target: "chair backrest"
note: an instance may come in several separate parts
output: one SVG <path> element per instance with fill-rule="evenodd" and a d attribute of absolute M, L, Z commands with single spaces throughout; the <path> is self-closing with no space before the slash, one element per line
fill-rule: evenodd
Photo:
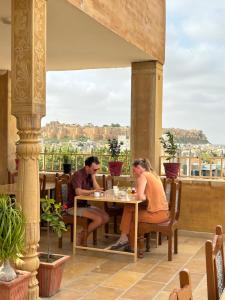
<path fill-rule="evenodd" d="M 11 184 L 16 183 L 18 175 L 18 171 L 12 172 L 8 171 L 8 183 Z"/>
<path fill-rule="evenodd" d="M 102 182 L 103 190 L 105 191 L 109 189 L 112 189 L 114 184 L 114 177 L 110 175 L 107 175 L 103 174 L 102 177 Z"/>
<path fill-rule="evenodd" d="M 40 187 L 40 197 L 43 198 L 47 195 L 46 186 L 46 175 L 44 174 L 39 177 Z"/>
<path fill-rule="evenodd" d="M 190 277 L 189 272 L 187 269 L 183 269 L 185 270 L 180 271 L 179 275 L 180 281 L 180 288 L 178 289 L 174 289 L 170 295 L 169 298 L 169 300 L 192 300 L 192 292 L 191 281 Z"/>
<path fill-rule="evenodd" d="M 219 300 L 224 290 L 225 286 L 225 271 L 224 260 L 223 237 L 223 233 L 222 226 L 218 225 L 216 227 L 216 233 L 214 236 L 212 242 L 211 240 L 207 240 L 205 244 L 206 266 L 207 280 L 208 300 Z"/>
<path fill-rule="evenodd" d="M 176 221 L 178 221 L 180 213 L 181 197 L 181 191 L 182 185 L 181 181 L 171 180 L 170 180 L 166 182 L 166 186 L 164 183 L 164 188 L 168 188 L 168 185 L 170 185 L 170 189 L 169 200 L 170 219 L 170 221 L 171 225 L 172 224 Z"/>
<path fill-rule="evenodd" d="M 62 174 L 64 175 L 57 176 L 55 179 L 55 198 L 56 202 L 60 202 L 62 205 L 66 203 L 67 203 L 68 199 L 69 188 L 70 180 L 70 175 L 68 174 Z"/>

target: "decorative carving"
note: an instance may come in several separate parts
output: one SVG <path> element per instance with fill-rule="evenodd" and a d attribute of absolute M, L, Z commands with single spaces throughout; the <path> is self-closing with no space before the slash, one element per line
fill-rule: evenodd
<path fill-rule="evenodd" d="M 12 111 L 14 115 L 18 115 L 18 113 L 37 113 L 42 116 L 45 115 L 45 88 L 46 90 L 45 82 L 46 70 L 45 66 L 46 64 L 45 60 L 46 54 L 46 43 L 45 39 L 46 31 L 46 0 L 34 0 L 30 1 L 26 0 L 21 1 L 19 0 L 13 0 L 13 18 L 14 30 L 12 34 L 13 38 L 13 53 L 12 60 L 14 68 L 12 70 L 12 79 L 13 83 L 12 98 Z"/>
<path fill-rule="evenodd" d="M 22 269 L 27 270 L 31 272 L 31 277 L 29 283 L 29 300 L 34 300 L 39 298 L 39 293 L 38 282 L 36 277 L 39 261 L 37 251 L 40 234 L 39 222 L 40 216 L 40 200 L 39 177 L 38 158 L 40 151 L 39 139 L 41 124 L 41 118 L 45 113 L 45 53 L 46 43 L 45 39 L 46 15 L 46 0 L 12 0 L 12 38 L 13 42 L 12 49 L 12 112 L 17 118 L 17 126 L 20 139 L 17 145 L 17 155 L 19 159 L 19 165 L 17 187 L 17 201 L 21 204 L 26 221 L 26 237 Z"/>

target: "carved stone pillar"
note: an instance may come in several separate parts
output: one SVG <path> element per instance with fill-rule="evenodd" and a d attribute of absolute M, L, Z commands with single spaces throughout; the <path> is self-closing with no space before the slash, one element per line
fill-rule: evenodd
<path fill-rule="evenodd" d="M 37 251 L 40 234 L 39 222 L 40 210 L 40 202 L 39 179 L 38 157 L 40 150 L 39 141 L 39 137 L 41 125 L 41 119 L 45 114 L 45 81 L 46 71 L 45 67 L 46 47 L 46 0 L 12 0 L 12 114 L 16 116 L 18 132 L 20 139 L 17 148 L 17 155 L 19 159 L 19 165 L 17 189 L 17 201 L 21 204 L 26 220 L 26 242 L 24 252 L 24 262 L 23 269 L 31 272 L 32 274 L 29 284 L 29 300 L 39 299 L 39 292 L 38 283 L 36 277 L 39 262 Z"/>
<path fill-rule="evenodd" d="M 131 96 L 131 149 L 132 159 L 140 157 L 144 157 L 150 159 L 152 165 L 155 170 L 159 172 L 160 143 L 159 138 L 162 133 L 162 95 L 163 73 L 163 67 L 159 62 L 153 61 L 143 62 L 132 63 L 132 73 Z"/>

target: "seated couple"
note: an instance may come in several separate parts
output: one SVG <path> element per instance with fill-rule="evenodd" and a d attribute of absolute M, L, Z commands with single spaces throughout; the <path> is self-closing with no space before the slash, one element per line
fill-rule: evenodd
<path fill-rule="evenodd" d="M 133 162 L 133 172 L 136 179 L 136 198 L 146 200 L 143 205 L 139 205 L 139 209 L 138 218 L 140 222 L 155 223 L 160 223 L 169 220 L 168 205 L 162 183 L 158 175 L 153 170 L 148 159 L 138 159 Z M 73 173 L 71 181 L 70 200 L 68 204 L 68 213 L 73 213 L 73 200 L 75 195 L 89 195 L 95 191 L 99 191 L 101 189 L 96 180 L 96 173 L 99 168 L 99 161 L 97 157 L 91 156 L 85 160 L 85 167 Z M 132 250 L 134 243 L 134 204 L 125 204 L 120 227 L 121 235 L 119 239 L 112 247 L 112 249 L 118 249 L 123 246 L 130 244 Z M 86 201 L 80 201 L 78 204 L 77 215 L 80 216 L 86 217 L 92 220 L 88 228 L 88 233 L 90 233 L 99 226 L 103 225 L 109 221 L 109 215 L 103 210 L 93 206 L 89 206 Z M 80 242 L 82 243 L 83 230 L 79 233 L 80 237 Z"/>

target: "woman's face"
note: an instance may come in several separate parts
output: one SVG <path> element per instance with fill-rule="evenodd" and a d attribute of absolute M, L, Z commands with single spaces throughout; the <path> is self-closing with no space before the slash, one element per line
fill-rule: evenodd
<path fill-rule="evenodd" d="M 145 171 L 145 169 L 139 165 L 135 166 L 133 166 L 133 172 L 134 176 L 138 177 L 139 176 Z"/>

